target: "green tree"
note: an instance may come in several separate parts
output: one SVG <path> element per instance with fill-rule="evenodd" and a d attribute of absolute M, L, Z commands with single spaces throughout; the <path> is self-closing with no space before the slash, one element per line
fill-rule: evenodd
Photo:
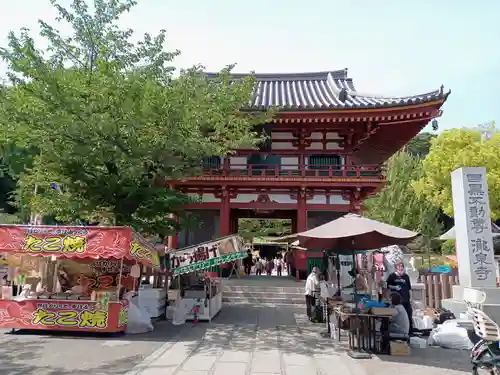
<path fill-rule="evenodd" d="M 412 182 L 421 178 L 423 172 L 421 159 L 405 151 L 400 151 L 389 160 L 386 166 L 386 174 L 387 184 L 375 197 L 368 199 L 365 203 L 367 215 L 372 218 L 386 223 L 418 232 L 422 234 L 420 246 L 428 251 L 431 247 L 431 240 L 441 233 L 441 226 L 439 222 L 439 217 L 440 213 L 439 208 L 434 205 L 424 197 L 418 196 L 412 186 Z"/>
<path fill-rule="evenodd" d="M 429 153 L 431 144 L 431 140 L 437 136 L 431 133 L 424 132 L 419 134 L 412 139 L 407 145 L 405 149 L 411 154 L 415 156 L 421 157 L 425 157 Z"/>
<path fill-rule="evenodd" d="M 147 234 L 168 235 L 176 224 L 166 216 L 170 213 L 183 214 L 178 207 L 187 200 L 183 195 L 166 187 L 167 181 L 197 174 L 203 156 L 224 155 L 239 147 L 254 147 L 261 139 L 253 130 L 254 126 L 270 120 L 272 113 L 250 113 L 240 111 L 248 102 L 254 87 L 254 77 L 232 82 L 230 65 L 215 79 L 207 80 L 200 65 L 181 72 L 176 77 L 170 61 L 180 52 L 165 52 L 165 30 L 155 36 L 147 35 L 138 43 L 131 42 L 132 30 L 120 30 L 115 23 L 137 3 L 133 0 L 95 0 L 91 10 L 84 0 L 74 0 L 68 9 L 51 0 L 59 15 L 58 21 L 69 23 L 74 31 L 69 37 L 62 36 L 56 27 L 40 20 L 40 35 L 46 39 L 48 47 L 43 50 L 35 44 L 29 30 L 23 29 L 19 35 L 10 32 L 8 46 L 0 50 L 0 54 L 9 66 L 10 87 L 3 91 L 0 106 L 0 125 L 4 139 L 13 140 L 15 147 L 38 150 L 32 166 L 19 178 L 16 200 L 19 205 L 43 215 L 51 215 L 64 222 L 82 219 L 94 222 L 107 222 L 118 225 L 130 225 Z"/>
<path fill-rule="evenodd" d="M 464 128 L 445 131 L 432 141 L 431 150 L 423 162 L 423 175 L 413 184 L 418 196 L 431 202 L 436 206 L 441 208 L 446 215 L 453 217 L 453 209 L 450 173 L 459 167 L 486 167 L 491 210 L 491 216 L 495 220 L 500 218 L 500 159 L 498 150 L 500 150 L 500 133 L 494 130 L 494 123 L 489 125 L 471 129 Z"/>
<path fill-rule="evenodd" d="M 240 219 L 238 227 L 238 233 L 244 238 L 249 240 L 255 237 L 263 237 L 274 236 L 278 237 L 286 235 L 291 234 L 291 221 L 283 219 Z"/>

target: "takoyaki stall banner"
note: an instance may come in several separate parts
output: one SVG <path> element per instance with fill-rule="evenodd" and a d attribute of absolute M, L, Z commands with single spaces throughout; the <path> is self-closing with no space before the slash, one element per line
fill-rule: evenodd
<path fill-rule="evenodd" d="M 213 241 L 202 243 L 195 246 L 183 248 L 169 253 L 169 265 L 173 275 L 179 275 L 202 270 L 205 270 L 218 265 L 245 258 L 247 254 L 241 237 L 237 235 L 233 235 Z"/>
<path fill-rule="evenodd" d="M 0 225 L 0 253 L 19 253 L 28 255 L 51 256 L 66 258 L 95 259 L 124 259 L 156 267 L 161 266 L 157 250 L 138 234 L 128 227 L 52 226 Z"/>

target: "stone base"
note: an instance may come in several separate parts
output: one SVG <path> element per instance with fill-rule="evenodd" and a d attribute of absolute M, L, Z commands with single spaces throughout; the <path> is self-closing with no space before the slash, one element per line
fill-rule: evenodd
<path fill-rule="evenodd" d="M 475 289 L 484 291 L 486 294 L 486 299 L 484 304 L 495 304 L 500 303 L 500 288 L 494 287 L 473 288 Z M 452 298 L 459 301 L 463 301 L 463 291 L 465 287 L 460 285 L 452 285 Z"/>
<path fill-rule="evenodd" d="M 464 301 L 457 300 L 453 299 L 444 299 L 441 304 L 444 309 L 450 310 L 454 314 L 457 319 L 460 318 L 460 314 L 467 312 L 467 307 Z M 482 310 L 495 322 L 500 322 L 500 304 L 486 304 L 482 306 Z"/>
<path fill-rule="evenodd" d="M 411 287 L 412 285 L 412 297 L 413 301 L 417 301 L 423 303 L 425 307 L 425 284 L 422 283 L 412 282 Z"/>
<path fill-rule="evenodd" d="M 485 302 L 482 306 L 482 310 L 493 320 L 496 322 L 500 322 L 500 288 L 476 288 L 486 292 L 486 298 Z M 467 307 L 463 299 L 463 291 L 465 287 L 458 285 L 454 285 L 452 288 L 452 298 L 448 299 L 444 299 L 440 302 L 442 307 L 453 312 L 457 319 L 461 314 L 467 312 Z"/>

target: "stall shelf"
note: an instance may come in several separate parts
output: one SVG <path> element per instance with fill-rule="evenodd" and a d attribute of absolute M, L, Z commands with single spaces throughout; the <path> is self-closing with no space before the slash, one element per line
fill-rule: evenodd
<path fill-rule="evenodd" d="M 67 289 L 52 293 L 38 290 L 32 285 L 25 285 L 24 275 L 17 284 L 25 287 L 21 296 L 12 296 L 7 292 L 2 294 L 0 301 L 0 328 L 67 331 L 106 332 L 124 332 L 127 326 L 129 302 L 122 297 L 126 290 L 136 289 L 136 279 L 124 274 L 124 269 L 139 264 L 154 268 L 160 268 L 159 256 L 155 248 L 129 227 L 43 226 L 0 225 L 0 253 L 17 260 L 44 259 L 46 263 L 53 262 L 52 283 L 62 286 L 62 275 L 65 283 L 72 278 L 72 284 L 66 285 Z M 66 261 L 74 262 L 73 266 L 93 267 L 97 264 L 100 268 L 100 275 L 70 275 L 59 266 Z M 108 267 L 115 267 L 112 275 Z M 11 290 L 3 286 L 2 291 Z M 76 285 L 80 291 L 75 292 Z"/>

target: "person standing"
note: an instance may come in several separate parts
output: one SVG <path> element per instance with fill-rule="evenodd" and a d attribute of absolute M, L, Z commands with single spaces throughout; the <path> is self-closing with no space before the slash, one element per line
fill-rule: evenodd
<path fill-rule="evenodd" d="M 392 292 L 397 292 L 401 297 L 401 304 L 404 308 L 408 316 L 409 322 L 409 334 L 411 334 L 413 329 L 412 308 L 411 303 L 412 299 L 411 294 L 411 282 L 409 277 L 406 273 L 404 263 L 400 262 L 395 265 L 395 271 L 389 275 L 386 282 L 388 289 Z"/>
<path fill-rule="evenodd" d="M 291 264 L 292 252 L 289 250 L 287 250 L 284 255 L 283 260 L 284 260 L 284 264 L 286 267 L 287 275 L 290 275 L 291 268 Z"/>
<path fill-rule="evenodd" d="M 283 263 L 282 259 L 278 257 L 276 260 L 277 276 L 282 276 L 282 273 Z"/>
<path fill-rule="evenodd" d="M 306 311 L 307 315 L 310 321 L 314 320 L 313 319 L 312 312 L 312 307 L 315 306 L 315 293 L 319 285 L 319 280 L 318 278 L 319 270 L 316 266 L 312 270 L 311 274 L 307 277 L 305 285 L 305 289 Z"/>
<path fill-rule="evenodd" d="M 253 265 L 253 256 L 251 250 L 248 250 L 247 252 L 247 256 L 244 260 L 245 275 L 249 276 L 251 273 L 251 269 Z"/>
<path fill-rule="evenodd" d="M 270 276 L 272 275 L 272 271 L 274 267 L 274 263 L 272 259 L 273 258 L 269 259 L 268 259 L 266 263 L 266 273 L 269 277 Z"/>
<path fill-rule="evenodd" d="M 261 259 L 256 257 L 255 268 L 256 275 L 262 275 L 262 270 L 264 266 Z"/>

